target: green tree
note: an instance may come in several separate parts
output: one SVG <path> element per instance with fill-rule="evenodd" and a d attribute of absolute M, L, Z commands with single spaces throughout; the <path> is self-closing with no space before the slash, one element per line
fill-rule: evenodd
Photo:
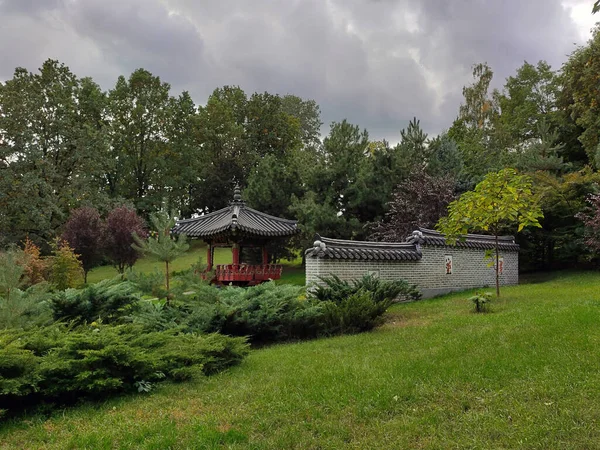
<path fill-rule="evenodd" d="M 10 248 L 10 249 L 0 253 L 0 293 L 5 299 L 7 306 L 11 309 L 11 294 L 21 286 L 23 282 L 24 268 L 19 263 L 23 258 L 22 253 L 23 252 L 15 248 Z"/>
<path fill-rule="evenodd" d="M 37 73 L 31 73 L 21 67 L 16 69 L 13 78 L 0 85 L 0 159 L 1 183 L 0 206 L 2 213 L 0 235 L 8 236 L 11 242 L 22 241 L 27 234 L 40 245 L 50 241 L 64 221 L 69 210 L 85 203 L 102 203 L 104 198 L 100 184 L 101 167 L 105 160 L 107 144 L 104 110 L 104 95 L 98 86 L 89 79 L 78 79 L 65 65 L 53 60 L 46 60 Z"/>
<path fill-rule="evenodd" d="M 526 175 L 519 175 L 515 169 L 507 168 L 495 173 L 490 173 L 471 191 L 464 193 L 459 199 L 452 202 L 448 207 L 448 216 L 440 219 L 436 227 L 440 232 L 445 234 L 448 242 L 454 242 L 471 231 L 482 231 L 491 233 L 495 238 L 495 248 L 494 252 L 496 279 L 496 294 L 500 297 L 499 272 L 499 247 L 498 238 L 501 232 L 509 227 L 517 226 L 517 232 L 528 226 L 541 227 L 539 220 L 543 215 L 537 198 L 532 191 L 532 179 Z"/>
<path fill-rule="evenodd" d="M 161 81 L 160 78 L 143 69 L 137 69 L 127 79 L 121 75 L 108 96 L 108 106 L 110 118 L 111 164 L 106 171 L 106 182 L 112 197 L 123 197 L 134 201 L 138 210 L 148 212 L 154 210 L 154 204 L 160 203 L 162 192 L 155 196 L 153 191 L 160 183 L 161 166 L 168 160 L 166 138 L 169 127 L 170 113 L 170 85 Z"/>
<path fill-rule="evenodd" d="M 600 90 L 597 75 L 600 71 L 600 28 L 597 27 L 593 32 L 592 38 L 588 41 L 587 45 L 577 48 L 569 57 L 562 69 L 562 76 L 561 107 L 567 109 L 575 123 L 580 127 L 578 139 L 581 143 L 591 162 L 596 163 L 600 140 Z"/>
<path fill-rule="evenodd" d="M 169 264 L 188 250 L 189 246 L 185 234 L 180 234 L 176 239 L 171 236 L 171 230 L 175 224 L 175 220 L 172 215 L 161 211 L 151 214 L 150 218 L 155 232 L 150 235 L 145 241 L 136 234 L 133 235 L 136 243 L 131 246 L 142 253 L 148 254 L 165 263 L 165 278 L 167 293 L 167 302 L 170 302 L 170 283 Z"/>
<path fill-rule="evenodd" d="M 50 275 L 49 280 L 56 289 L 61 290 L 74 287 L 81 282 L 84 274 L 82 264 L 77 255 L 67 242 L 59 238 L 52 243 L 53 254 L 50 258 L 50 265 L 49 263 Z"/>

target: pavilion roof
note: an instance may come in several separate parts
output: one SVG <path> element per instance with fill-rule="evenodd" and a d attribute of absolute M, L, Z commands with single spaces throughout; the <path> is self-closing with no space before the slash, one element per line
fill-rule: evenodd
<path fill-rule="evenodd" d="M 185 234 L 189 237 L 196 238 L 208 238 L 224 234 L 230 234 L 235 232 L 262 237 L 279 237 L 290 236 L 298 232 L 297 221 L 280 218 L 256 210 L 247 206 L 241 198 L 240 189 L 236 186 L 234 193 L 234 199 L 229 206 L 214 212 L 193 218 L 178 221 L 173 229 L 173 234 Z"/>

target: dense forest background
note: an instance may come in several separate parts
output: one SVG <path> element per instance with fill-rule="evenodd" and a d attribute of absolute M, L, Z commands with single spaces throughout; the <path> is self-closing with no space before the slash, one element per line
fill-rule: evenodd
<path fill-rule="evenodd" d="M 401 240 L 417 225 L 432 227 L 445 212 L 447 204 L 459 194 L 473 188 L 487 173 L 511 166 L 532 176 L 544 211 L 543 227 L 520 234 L 523 268 L 546 269 L 590 262 L 594 256 L 584 242 L 584 224 L 575 216 L 586 209 L 588 196 L 598 192 L 600 157 L 600 33 L 597 29 L 588 44 L 575 50 L 559 70 L 554 70 L 545 62 L 525 63 L 498 89 L 490 89 L 494 71 L 485 62 L 474 66 L 472 83 L 462 88 L 463 100 L 455 118 L 448 118 L 448 129 L 436 137 L 427 136 L 416 118 L 400 131 L 397 145 L 370 139 L 367 130 L 343 120 L 331 124 L 329 134 L 321 139 L 320 109 L 314 100 L 265 92 L 249 94 L 236 86 L 217 87 L 203 105 L 196 105 L 188 93 L 174 94 L 167 83 L 142 68 L 118 78 L 113 88 L 105 92 L 90 78 L 80 78 L 58 61 L 49 60 L 35 73 L 17 67 L 12 79 L 0 84 L 0 247 L 23 243 L 27 237 L 47 252 L 54 237 L 61 234 L 71 211 L 82 206 L 96 207 L 102 216 L 120 204 L 132 206 L 145 218 L 159 209 L 174 210 L 182 217 L 213 211 L 228 205 L 236 182 L 243 186 L 243 196 L 250 206 L 274 215 L 300 220 L 302 232 L 289 248 L 301 249 L 309 245 L 315 232 L 338 238 Z"/>

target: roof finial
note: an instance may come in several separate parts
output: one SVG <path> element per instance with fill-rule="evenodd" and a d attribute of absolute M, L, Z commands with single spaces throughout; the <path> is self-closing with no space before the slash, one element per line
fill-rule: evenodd
<path fill-rule="evenodd" d="M 236 183 L 234 190 L 234 194 L 233 198 L 235 202 L 241 202 L 242 199 L 240 186 L 239 183 Z"/>

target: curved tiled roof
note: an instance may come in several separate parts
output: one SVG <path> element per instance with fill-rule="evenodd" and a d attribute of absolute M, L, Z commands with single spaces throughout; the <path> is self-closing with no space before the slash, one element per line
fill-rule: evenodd
<path fill-rule="evenodd" d="M 423 228 L 419 228 L 402 243 L 358 241 L 333 239 L 316 235 L 313 247 L 305 251 L 306 257 L 312 257 L 336 259 L 381 260 L 404 260 L 408 261 L 421 259 L 420 245 L 431 246 L 448 246 L 443 235 L 436 231 Z M 455 245 L 460 248 L 483 249 L 495 249 L 495 238 L 489 235 L 469 234 L 462 240 L 457 240 Z M 519 247 L 512 236 L 500 236 L 498 240 L 500 249 L 506 251 L 518 251 Z"/>
<path fill-rule="evenodd" d="M 270 237 L 280 237 L 293 235 L 298 232 L 297 221 L 275 217 L 248 207 L 242 199 L 238 187 L 236 187 L 234 199 L 230 206 L 217 211 L 194 218 L 177 221 L 172 231 L 175 234 L 185 234 L 189 237 L 196 238 L 206 238 L 225 233 L 231 233 L 235 231 L 257 236 Z"/>
<path fill-rule="evenodd" d="M 417 260 L 421 258 L 421 254 L 416 245 L 409 243 L 394 243 L 342 240 L 323 237 L 317 234 L 315 237 L 314 247 L 306 250 L 306 257 L 314 257 L 338 259 L 379 260 Z"/>
<path fill-rule="evenodd" d="M 441 246 L 447 246 L 445 238 L 440 232 L 424 228 L 419 228 L 405 241 L 420 245 Z M 461 248 L 486 249 L 495 249 L 495 240 L 494 236 L 477 234 L 468 234 L 462 238 L 456 241 L 455 246 Z M 507 251 L 519 251 L 519 245 L 515 243 L 514 236 L 498 236 L 499 249 Z"/>

